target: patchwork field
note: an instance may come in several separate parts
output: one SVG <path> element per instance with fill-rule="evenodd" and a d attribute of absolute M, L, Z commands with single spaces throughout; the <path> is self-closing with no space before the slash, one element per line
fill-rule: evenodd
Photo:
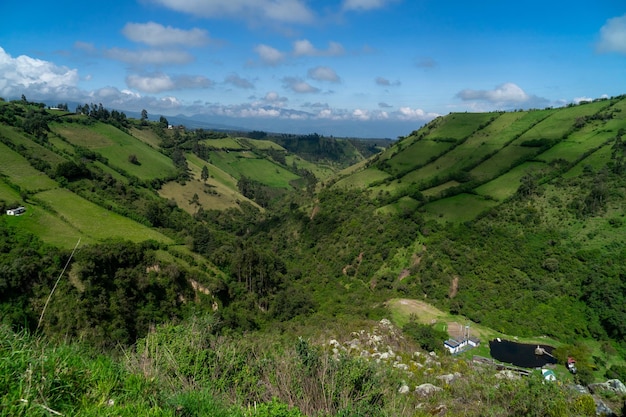
<path fill-rule="evenodd" d="M 42 172 L 32 167 L 28 160 L 2 143 L 0 143 L 0 174 L 4 175 L 14 184 L 25 190 L 34 192 L 42 190 L 46 190 L 58 187 L 57 183 Z"/>
<path fill-rule="evenodd" d="M 36 194 L 35 198 L 50 207 L 50 212 L 79 233 L 81 237 L 94 240 L 115 239 L 124 239 L 139 242 L 147 240 L 154 240 L 165 243 L 173 243 L 171 239 L 163 235 L 157 231 L 127 218 L 100 207 L 65 189 L 59 189 L 51 191 L 46 191 Z M 42 230 L 42 235 L 54 233 L 50 226 L 42 224 L 43 228 L 51 230 Z"/>
<path fill-rule="evenodd" d="M 52 126 L 53 130 L 74 145 L 81 146 L 98 152 L 108 160 L 109 165 L 113 166 L 141 179 L 146 180 L 157 178 L 167 178 L 175 175 L 176 170 L 171 159 L 145 143 L 121 131 L 113 126 L 102 123 L 97 123 L 91 126 L 87 126 L 76 124 L 57 124 Z M 135 155 L 138 163 L 132 163 L 129 159 L 130 155 Z"/>

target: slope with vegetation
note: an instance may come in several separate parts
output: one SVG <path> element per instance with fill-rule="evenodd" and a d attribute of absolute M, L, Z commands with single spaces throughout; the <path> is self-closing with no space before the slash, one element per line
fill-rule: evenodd
<path fill-rule="evenodd" d="M 438 357 L 433 365 L 420 350 L 441 350 L 445 334 L 431 324 L 423 310 L 400 314 L 391 299 L 419 300 L 446 312 L 447 321 L 471 322 L 485 334 L 535 339 L 548 336 L 560 350 L 560 360 L 574 353 L 580 364 L 578 383 L 625 376 L 626 304 L 624 224 L 626 97 L 622 96 L 556 109 L 452 115 L 436 119 L 385 149 L 385 143 L 323 137 L 278 135 L 263 132 L 231 133 L 170 127 L 167 121 L 134 120 L 98 105 L 77 106 L 76 112 L 49 109 L 26 100 L 0 101 L 0 209 L 25 205 L 25 216 L 0 216 L 0 275 L 1 359 L 20 354 L 18 361 L 2 361 L 2 406 L 11 415 L 55 410 L 68 414 L 119 414 L 120 407 L 158 415 L 212 413 L 226 415 L 414 415 L 463 412 L 467 415 L 592 415 L 593 399 L 541 381 L 538 377 L 502 383 L 491 368 L 474 369 L 465 358 Z M 373 345 L 359 353 L 368 332 L 380 336 L 389 346 Z M 364 360 L 361 356 L 381 355 L 388 349 L 398 353 L 395 362 Z M 383 337 L 372 326 L 387 316 L 405 330 L 387 326 Z M 414 393 L 415 388 L 427 383 L 444 389 L 424 398 Z M 619 408 L 622 397 L 606 394 L 594 397 Z M 81 388 L 74 380 L 91 376 Z"/>

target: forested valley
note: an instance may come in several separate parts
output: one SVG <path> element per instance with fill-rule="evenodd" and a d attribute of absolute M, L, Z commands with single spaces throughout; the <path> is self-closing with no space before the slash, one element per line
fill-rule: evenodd
<path fill-rule="evenodd" d="M 69 112 L 66 104 L 51 108 L 26 100 L 0 101 L 0 374 L 0 415 L 45 415 L 53 411 L 70 415 L 194 415 L 323 416 L 427 415 L 463 412 L 468 415 L 596 415 L 592 395 L 577 396 L 536 376 L 501 381 L 489 370 L 474 368 L 468 358 L 453 357 L 442 349 L 447 333 L 418 313 L 402 316 L 389 307 L 392 299 L 420 300 L 457 319 L 512 338 L 547 338 L 565 352 L 577 352 L 581 371 L 571 382 L 585 385 L 610 378 L 626 380 L 626 176 L 623 138 L 626 128 L 626 97 L 620 96 L 563 108 L 506 113 L 450 114 L 393 142 L 247 132 L 216 132 L 168 125 L 167 119 L 129 119 L 123 113 L 90 103 Z M 442 374 L 456 376 L 433 396 L 403 395 L 401 387 L 436 383 Z M 396 352 L 398 367 L 362 358 L 388 351 Z M 606 393 L 602 398 L 616 410 L 622 409 L 623 395 Z M 7 209 L 26 207 L 24 216 L 8 216 Z M 357 346 L 341 349 L 328 341 Z"/>

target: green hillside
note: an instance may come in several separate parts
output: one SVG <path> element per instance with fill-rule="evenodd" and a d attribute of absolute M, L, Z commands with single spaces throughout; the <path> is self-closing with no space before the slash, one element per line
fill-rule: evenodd
<path fill-rule="evenodd" d="M 14 416 L 58 411 L 70 415 L 124 414 L 125 409 L 139 415 L 346 416 L 459 414 L 463 415 L 595 415 L 595 403 L 602 400 L 618 411 L 626 397 L 615 393 L 578 394 L 566 387 L 626 377 L 626 144 L 626 95 L 559 108 L 493 113 L 455 113 L 436 119 L 385 148 L 383 143 L 309 135 L 225 132 L 168 127 L 167 121 L 135 120 L 95 105 L 78 106 L 79 115 L 20 100 L 0 104 L 0 376 L 0 409 Z M 490 357 L 489 339 L 496 337 L 553 345 L 558 362 L 554 370 L 562 384 L 544 384 L 538 373 L 517 380 L 472 363 L 473 354 Z M 481 347 L 457 356 L 446 354 L 442 342 L 466 324 L 482 339 Z M 412 393 L 426 382 L 442 389 L 430 397 Z M 576 356 L 579 373 L 570 376 L 563 365 L 568 356 Z M 25 206 L 24 216 L 4 215 L 6 209 Z"/>

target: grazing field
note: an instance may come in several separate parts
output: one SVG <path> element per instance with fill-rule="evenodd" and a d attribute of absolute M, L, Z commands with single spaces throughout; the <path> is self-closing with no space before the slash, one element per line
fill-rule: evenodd
<path fill-rule="evenodd" d="M 58 187 L 57 183 L 45 174 L 32 167 L 26 159 L 2 143 L 0 143 L 0 173 L 4 175 L 14 184 L 25 190 L 33 192 L 50 189 Z"/>
<path fill-rule="evenodd" d="M 300 177 L 280 166 L 266 159 L 260 159 L 250 151 L 238 152 L 218 152 L 211 152 L 211 162 L 219 168 L 238 179 L 244 176 L 260 182 L 271 187 L 284 188 L 291 188 L 289 182 Z"/>
<path fill-rule="evenodd" d="M 504 148 L 488 159 L 480 164 L 470 171 L 471 176 L 480 181 L 488 180 L 496 177 L 506 172 L 518 162 L 529 158 L 537 153 L 537 149 L 530 147 L 524 147 L 513 145 L 509 145 Z"/>
<path fill-rule="evenodd" d="M 28 154 L 33 156 L 33 157 L 47 162 L 54 166 L 66 160 L 61 156 L 48 149 L 32 140 L 14 128 L 1 124 L 0 125 L 0 136 L 3 136 L 11 140 L 14 144 L 27 150 Z"/>
<path fill-rule="evenodd" d="M 39 206 L 37 202 L 25 204 L 27 210 L 25 214 L 8 220 L 9 224 L 14 224 L 38 237 L 45 243 L 67 249 L 72 249 L 80 238 L 82 244 L 94 243 L 97 241 L 84 233 L 69 222 Z"/>
<path fill-rule="evenodd" d="M 350 187 L 365 188 L 377 181 L 382 181 L 390 176 L 386 173 L 381 171 L 374 167 L 370 167 L 351 175 L 336 182 L 335 186 L 340 187 Z"/>
<path fill-rule="evenodd" d="M 413 143 L 405 148 L 400 145 L 394 148 L 392 156 L 383 163 L 390 167 L 391 172 L 396 173 L 408 172 L 416 167 L 423 166 L 430 160 L 443 154 L 455 144 L 451 142 L 438 142 L 426 139 L 422 139 Z"/>
<path fill-rule="evenodd" d="M 21 197 L 19 193 L 15 190 L 0 177 L 0 200 L 3 200 L 9 203 L 17 202 L 21 201 Z M 0 213 L 1 215 L 5 213 Z"/>
<path fill-rule="evenodd" d="M 402 197 L 393 203 L 379 208 L 376 211 L 377 213 L 382 214 L 389 214 L 396 215 L 404 213 L 409 213 L 414 211 L 418 209 L 420 203 L 412 198 L 404 196 L 406 197 Z"/>
<path fill-rule="evenodd" d="M 72 124 L 55 125 L 52 129 L 75 145 L 84 147 L 96 151 L 106 158 L 111 166 L 121 169 L 132 175 L 144 180 L 172 177 L 177 173 L 172 160 L 145 143 L 121 131 L 113 126 L 102 123 L 96 123 L 91 126 Z M 136 155 L 139 164 L 130 163 L 129 155 Z"/>
<path fill-rule="evenodd" d="M 49 206 L 55 213 L 61 221 L 69 223 L 79 231 L 82 237 L 98 240 L 113 238 L 124 239 L 139 242 L 147 240 L 154 240 L 166 243 L 172 243 L 171 239 L 148 227 L 96 205 L 65 189 L 56 189 L 58 190 L 39 192 L 35 197 Z"/>
<path fill-rule="evenodd" d="M 491 120 L 498 117 L 499 113 L 453 113 L 442 119 L 436 119 L 435 123 L 435 127 L 430 129 L 428 136 L 431 139 L 452 139 L 459 140 L 467 137 Z"/>
<path fill-rule="evenodd" d="M 242 150 L 247 149 L 239 143 L 235 138 L 231 137 L 226 138 L 214 139 L 206 139 L 199 142 L 203 144 L 210 148 L 217 150 Z"/>
<path fill-rule="evenodd" d="M 422 206 L 421 210 L 425 212 L 426 218 L 443 222 L 461 223 L 473 219 L 486 210 L 498 205 L 496 201 L 487 200 L 480 196 L 464 193 L 455 196 L 435 201 Z"/>
<path fill-rule="evenodd" d="M 586 168 L 590 168 L 596 171 L 600 170 L 605 167 L 607 163 L 611 158 L 612 150 L 610 145 L 605 145 L 585 158 L 580 161 L 570 169 L 570 170 L 563 174 L 563 178 L 571 178 L 579 175 L 583 173 Z"/>
<path fill-rule="evenodd" d="M 460 185 L 460 183 L 456 181 L 449 181 L 445 183 L 422 191 L 422 194 L 426 197 L 435 197 L 439 195 L 444 191 L 450 188 Z"/>
<path fill-rule="evenodd" d="M 597 125 L 587 125 L 585 128 L 570 135 L 567 139 L 560 142 L 546 151 L 536 157 L 536 159 L 549 163 L 558 159 L 563 159 L 569 162 L 574 162 L 587 152 L 591 151 L 602 146 L 615 137 L 614 132 L 598 129 Z"/>
<path fill-rule="evenodd" d="M 256 204 L 240 194 L 237 188 L 237 182 L 234 178 L 217 167 L 213 165 L 209 164 L 193 154 L 186 154 L 187 161 L 193 178 L 185 183 L 184 185 L 174 181 L 164 184 L 159 191 L 159 196 L 169 199 L 173 199 L 177 203 L 179 207 L 192 214 L 197 212 L 200 207 L 206 210 L 214 209 L 221 210 L 238 207 L 240 201 L 247 201 L 255 206 Z M 201 172 L 203 166 L 207 166 L 209 177 L 206 182 L 201 180 Z M 198 196 L 197 203 L 193 202 L 194 194 Z"/>
<path fill-rule="evenodd" d="M 539 162 L 527 162 L 516 167 L 504 174 L 482 185 L 475 189 L 477 193 L 483 196 L 487 196 L 495 199 L 499 201 L 502 201 L 514 195 L 520 187 L 520 179 L 526 174 L 536 172 L 548 167 L 546 164 Z"/>
<path fill-rule="evenodd" d="M 130 129 L 130 134 L 145 143 L 154 148 L 159 148 L 161 142 L 161 138 L 156 134 L 155 134 L 153 130 L 149 128 L 141 129 L 134 127 Z"/>

